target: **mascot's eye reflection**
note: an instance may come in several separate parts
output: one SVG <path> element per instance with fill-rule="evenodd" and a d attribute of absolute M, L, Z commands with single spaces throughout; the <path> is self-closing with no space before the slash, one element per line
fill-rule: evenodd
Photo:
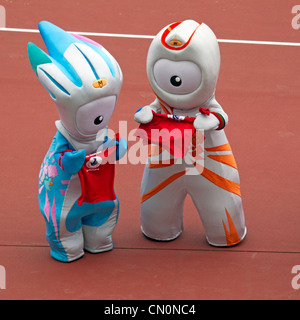
<path fill-rule="evenodd" d="M 182 82 L 181 78 L 179 76 L 175 75 L 176 76 L 171 77 L 170 81 L 173 86 L 177 87 L 181 86 Z"/>
<path fill-rule="evenodd" d="M 103 122 L 104 118 L 102 115 L 98 116 L 94 121 L 94 123 L 95 125 L 99 125 Z"/>

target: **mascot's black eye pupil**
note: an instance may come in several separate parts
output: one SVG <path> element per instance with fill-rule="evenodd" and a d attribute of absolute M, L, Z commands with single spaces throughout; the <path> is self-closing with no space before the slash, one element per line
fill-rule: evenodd
<path fill-rule="evenodd" d="M 175 75 L 176 76 L 173 76 L 170 80 L 171 84 L 176 87 L 179 87 L 182 83 L 182 81 L 180 77 Z"/>
<path fill-rule="evenodd" d="M 102 115 L 98 117 L 94 120 L 94 124 L 96 125 L 100 125 L 102 123 L 103 119 L 104 119 Z"/>

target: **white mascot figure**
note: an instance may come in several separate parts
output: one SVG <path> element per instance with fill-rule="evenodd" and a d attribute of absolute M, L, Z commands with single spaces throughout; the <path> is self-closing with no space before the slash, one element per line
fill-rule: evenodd
<path fill-rule="evenodd" d="M 189 20 L 169 25 L 159 32 L 150 45 L 147 60 L 147 72 L 150 84 L 156 96 L 155 102 L 138 110 L 134 117 L 146 134 L 153 129 L 162 128 L 169 129 L 173 127 L 190 126 L 194 131 L 188 147 L 184 146 L 185 151 L 182 156 L 175 147 L 164 148 L 162 140 L 157 139 L 157 143 L 153 142 L 155 138 L 150 139 L 151 150 L 144 174 L 141 187 L 141 225 L 143 234 L 148 238 L 160 241 L 169 241 L 178 238 L 183 230 L 183 215 L 185 198 L 189 193 L 198 212 L 206 232 L 206 239 L 210 245 L 221 247 L 227 247 L 239 244 L 246 236 L 246 228 L 241 196 L 239 175 L 236 163 L 229 143 L 224 132 L 224 128 L 228 122 L 228 117 L 215 98 L 215 91 L 220 69 L 220 53 L 217 39 L 212 30 L 206 24 Z M 197 133 L 203 133 L 202 138 Z M 142 134 L 136 134 L 142 138 Z"/>

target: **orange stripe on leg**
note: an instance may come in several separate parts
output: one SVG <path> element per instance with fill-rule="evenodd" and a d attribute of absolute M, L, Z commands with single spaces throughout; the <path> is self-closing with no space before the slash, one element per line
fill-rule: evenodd
<path fill-rule="evenodd" d="M 224 229 L 225 231 L 227 244 L 228 246 L 232 246 L 237 244 L 241 242 L 241 240 L 238 234 L 232 219 L 226 208 L 225 207 L 228 222 L 229 226 L 229 232 L 224 222 L 224 220 L 222 220 Z"/>
<path fill-rule="evenodd" d="M 175 159 L 167 159 L 167 160 L 155 162 L 151 162 L 149 165 L 149 169 L 154 169 L 167 167 L 171 166 L 175 164 Z"/>
<path fill-rule="evenodd" d="M 149 199 L 162 190 L 174 181 L 184 175 L 185 175 L 186 171 L 184 169 L 184 171 L 177 173 L 171 176 L 164 181 L 156 187 L 142 196 L 141 201 L 142 203 Z"/>
<path fill-rule="evenodd" d="M 228 143 L 226 143 L 226 144 L 215 147 L 210 148 L 206 148 L 205 147 L 206 151 L 210 152 L 219 151 L 232 151 L 231 148 L 230 144 Z"/>
<path fill-rule="evenodd" d="M 237 165 L 233 155 L 231 154 L 227 155 L 208 155 L 208 157 L 216 161 L 223 163 L 232 167 L 236 169 L 237 169 Z"/>
<path fill-rule="evenodd" d="M 230 180 L 224 178 L 211 171 L 206 168 L 203 168 L 201 175 L 210 181 L 214 184 L 223 189 L 227 191 L 235 194 L 241 197 L 240 186 L 239 184 Z"/>

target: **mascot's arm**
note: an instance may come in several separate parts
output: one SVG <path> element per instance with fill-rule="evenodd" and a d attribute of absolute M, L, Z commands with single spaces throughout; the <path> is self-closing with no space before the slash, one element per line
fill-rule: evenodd
<path fill-rule="evenodd" d="M 119 137 L 119 133 L 117 133 L 114 140 L 110 139 L 111 138 L 106 137 L 104 142 L 101 147 L 100 147 L 102 151 L 109 148 L 116 146 L 115 161 L 118 161 L 124 157 L 128 149 L 128 145 L 125 139 Z"/>
<path fill-rule="evenodd" d="M 118 161 L 124 157 L 128 149 L 128 145 L 125 139 L 123 138 L 122 138 L 118 141 L 117 142 L 117 146 L 116 161 Z"/>
<path fill-rule="evenodd" d="M 151 122 L 153 118 L 153 112 L 151 111 L 155 111 L 157 113 L 161 113 L 161 107 L 157 99 L 150 105 L 146 106 L 145 106 L 137 110 L 134 116 L 134 120 L 139 123 L 145 124 Z"/>
<path fill-rule="evenodd" d="M 84 164 L 86 159 L 86 152 L 84 149 L 80 151 L 76 151 L 68 150 L 62 152 L 58 161 L 61 168 L 66 172 L 72 175 L 78 173 Z"/>
<path fill-rule="evenodd" d="M 196 116 L 196 118 L 194 122 L 194 127 L 198 130 L 222 130 L 227 125 L 228 121 L 228 116 L 218 102 L 214 99 L 209 103 L 209 108 L 200 108 L 199 111 L 200 111 Z"/>
<path fill-rule="evenodd" d="M 128 146 L 126 140 L 123 138 L 119 139 L 119 134 L 116 134 L 115 139 L 115 140 L 108 138 L 104 145 L 101 147 L 105 146 L 105 148 L 110 148 L 108 147 L 116 146 L 115 160 L 118 161 L 124 157 L 128 149 Z"/>

